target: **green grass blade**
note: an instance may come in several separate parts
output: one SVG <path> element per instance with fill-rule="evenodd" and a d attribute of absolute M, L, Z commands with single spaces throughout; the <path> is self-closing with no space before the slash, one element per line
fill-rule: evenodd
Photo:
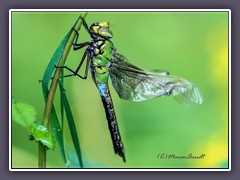
<path fill-rule="evenodd" d="M 64 120 L 64 106 L 62 100 L 61 93 L 60 96 L 60 115 L 61 119 L 60 124 L 62 131 L 63 131 L 62 136 L 61 142 L 63 142 L 64 148 L 65 156 L 64 160 L 65 158 L 65 165 L 69 163 L 66 163 L 69 161 L 68 154 L 66 151 L 68 150 L 65 149 L 66 147 L 65 148 L 64 134 L 65 130 L 63 129 L 65 129 Z M 64 80 L 63 76 L 64 72 L 64 70 L 63 68 L 61 75 L 61 79 L 60 79 L 63 84 L 64 84 Z"/>
<path fill-rule="evenodd" d="M 60 126 L 57 116 L 56 112 L 54 107 L 53 106 L 52 111 L 50 119 L 51 118 L 50 124 L 51 122 L 51 127 L 53 128 L 53 132 L 54 136 L 56 139 L 56 141 L 58 144 L 59 149 L 62 156 L 65 164 L 67 164 L 67 159 L 68 159 L 66 154 L 65 151 L 64 146 L 63 135 L 63 131 Z"/>
<path fill-rule="evenodd" d="M 71 34 L 72 30 L 72 28 L 66 35 L 61 42 L 55 51 L 54 54 L 51 59 L 47 67 L 43 77 L 42 83 L 42 87 L 44 94 L 45 99 L 47 98 L 48 92 L 48 84 L 50 80 L 55 69 L 55 65 L 57 65 L 59 60 L 60 60 L 63 55 L 63 51 Z"/>
<path fill-rule="evenodd" d="M 80 144 L 78 137 L 77 131 L 74 120 L 69 103 L 64 89 L 62 84 L 61 82 L 59 83 L 60 91 L 61 95 L 63 104 L 65 109 L 66 114 L 69 127 L 72 139 L 75 149 L 78 159 L 80 167 L 84 168 L 83 167 L 82 157 L 81 153 Z"/>
<path fill-rule="evenodd" d="M 56 50 L 49 63 L 44 74 L 42 82 L 42 89 L 45 101 L 45 102 L 47 101 L 48 93 L 49 93 L 48 84 L 55 69 L 55 65 L 57 65 L 63 54 L 63 49 L 64 49 L 69 38 L 72 30 L 71 29 L 63 39 Z M 63 132 L 61 127 L 60 126 L 59 121 L 54 107 L 53 105 L 50 118 L 50 122 L 51 126 L 53 129 L 54 137 L 55 137 L 57 142 L 65 164 L 67 163 L 67 159 L 64 148 L 63 136 Z"/>
<path fill-rule="evenodd" d="M 61 95 L 60 93 L 60 105 L 61 119 L 61 126 L 64 131 L 64 108 Z M 60 80 L 63 85 L 64 85 L 64 69 L 62 69 L 61 78 Z"/>

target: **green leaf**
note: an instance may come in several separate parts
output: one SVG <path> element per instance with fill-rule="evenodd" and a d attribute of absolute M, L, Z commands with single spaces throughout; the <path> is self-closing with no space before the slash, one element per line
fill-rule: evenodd
<path fill-rule="evenodd" d="M 35 109 L 31 105 L 19 102 L 16 102 L 13 98 L 12 100 L 12 119 L 17 123 L 24 127 L 28 128 L 36 119 L 36 113 Z"/>
<path fill-rule="evenodd" d="M 62 84 L 60 80 L 59 84 L 61 97 L 62 99 L 63 105 L 65 109 L 66 114 L 69 127 L 72 139 L 75 149 L 78 159 L 80 167 L 84 168 L 83 167 L 83 163 L 82 158 L 80 145 L 80 141 L 79 141 L 76 127 L 73 116 L 66 94 Z"/>
<path fill-rule="evenodd" d="M 47 147 L 47 149 L 54 150 L 55 148 L 55 142 L 53 137 L 46 127 L 37 123 L 33 123 L 29 128 L 29 130 L 32 135 L 36 141 L 40 141 L 43 145 Z"/>

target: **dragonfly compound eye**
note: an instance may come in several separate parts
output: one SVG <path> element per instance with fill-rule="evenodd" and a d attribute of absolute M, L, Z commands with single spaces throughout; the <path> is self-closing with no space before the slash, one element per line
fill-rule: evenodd
<path fill-rule="evenodd" d="M 109 28 L 109 22 L 103 22 L 99 23 L 100 28 L 101 27 L 104 27 Z"/>
<path fill-rule="evenodd" d="M 111 38 L 113 35 L 109 28 L 101 27 L 103 28 L 100 28 L 98 34 L 99 32 L 99 36 L 100 35 L 103 37 L 107 38 Z"/>

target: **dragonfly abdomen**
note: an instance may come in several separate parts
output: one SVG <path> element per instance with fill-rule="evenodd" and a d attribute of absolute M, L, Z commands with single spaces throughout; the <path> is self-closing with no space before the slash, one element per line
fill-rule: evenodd
<path fill-rule="evenodd" d="M 108 84 L 106 83 L 99 83 L 101 84 L 96 84 L 100 93 L 103 105 L 104 105 L 104 107 L 107 119 L 112 141 L 115 153 L 122 157 L 124 162 L 125 162 L 124 148 L 123 145 L 118 127 L 118 126 L 115 113 L 113 104 L 108 86 Z"/>

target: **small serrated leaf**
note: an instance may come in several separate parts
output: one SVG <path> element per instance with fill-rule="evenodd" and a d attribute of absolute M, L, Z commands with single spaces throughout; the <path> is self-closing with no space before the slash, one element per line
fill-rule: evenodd
<path fill-rule="evenodd" d="M 15 99 L 12 99 L 12 119 L 17 123 L 23 126 L 28 128 L 36 119 L 36 113 L 35 109 L 31 105 L 19 102 L 16 102 Z"/>
<path fill-rule="evenodd" d="M 42 125 L 37 123 L 33 123 L 29 128 L 29 130 L 32 135 L 36 141 L 40 141 L 43 145 L 47 147 L 48 149 L 53 150 L 55 149 L 55 142 L 53 137 L 46 127 Z"/>

